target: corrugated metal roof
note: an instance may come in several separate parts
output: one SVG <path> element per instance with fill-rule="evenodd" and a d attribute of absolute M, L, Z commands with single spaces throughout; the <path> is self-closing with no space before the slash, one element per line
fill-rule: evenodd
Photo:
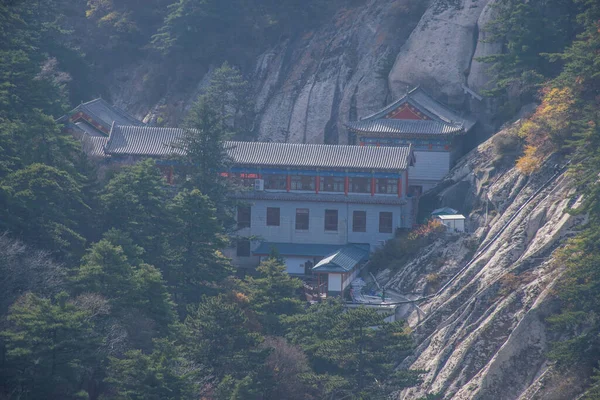
<path fill-rule="evenodd" d="M 395 171 L 407 169 L 412 159 L 412 150 L 411 146 L 395 147 L 367 147 L 342 145 L 301 144 L 287 143 L 225 141 L 225 149 L 232 163 L 239 165 L 273 167 L 324 168 Z M 110 138 L 106 148 L 106 153 L 112 155 L 131 155 L 155 157 L 181 153 L 182 149 L 173 147 L 173 144 L 180 143 L 185 131 L 179 128 L 166 128 L 142 126 L 122 126 L 114 125 L 111 131 Z"/>
<path fill-rule="evenodd" d="M 379 133 L 396 135 L 409 134 L 442 135 L 448 135 L 464 132 L 463 125 L 457 125 L 431 120 L 425 120 L 421 121 L 417 120 L 380 119 L 370 119 L 368 120 L 362 120 L 349 123 L 345 125 L 350 129 L 357 132 L 372 133 Z"/>
<path fill-rule="evenodd" d="M 307 201 L 337 203 L 362 204 L 400 205 L 403 205 L 407 203 L 405 199 L 394 196 L 387 196 L 377 195 L 373 196 L 367 195 L 353 195 L 335 194 L 286 192 L 250 191 L 229 194 L 231 197 L 239 199 L 250 200 L 265 200 L 288 201 Z"/>
<path fill-rule="evenodd" d="M 343 273 L 352 271 L 358 264 L 367 259 L 369 255 L 369 251 L 355 245 L 346 245 L 336 252 L 322 260 L 313 267 L 313 271 L 318 272 Z"/>
<path fill-rule="evenodd" d="M 441 208 L 436 209 L 430 214 L 433 215 L 453 215 L 458 214 L 458 211 L 452 208 L 448 207 L 443 207 Z"/>
<path fill-rule="evenodd" d="M 408 129 L 416 129 L 408 125 L 395 128 L 400 130 L 398 132 L 392 131 L 387 133 L 406 133 L 419 134 L 424 133 L 441 134 L 457 133 L 461 131 L 452 131 L 458 127 L 465 132 L 470 130 L 477 121 L 471 116 L 460 114 L 447 106 L 437 101 L 418 86 L 400 98 L 382 109 L 355 122 L 349 123 L 346 125 L 353 130 L 352 124 L 364 121 L 385 120 L 385 116 L 400 106 L 405 103 L 409 103 L 434 120 L 448 127 L 442 128 L 441 126 L 427 125 L 425 124 L 432 121 L 423 121 L 415 120 L 415 124 L 421 124 L 428 129 L 432 129 L 431 132 L 423 132 L 422 130 L 412 131 L 408 131 Z M 392 129 L 392 126 L 382 126 L 382 128 Z M 374 132 L 370 130 L 360 130 L 364 132 Z M 398 121 L 408 122 L 408 120 L 400 120 Z M 373 125 L 372 129 L 376 128 Z"/>
<path fill-rule="evenodd" d="M 285 243 L 267 242 L 262 242 L 257 249 L 253 251 L 253 255 L 269 255 L 274 247 L 280 255 L 287 256 L 325 257 L 339 250 L 343 245 L 313 244 Z"/>
<path fill-rule="evenodd" d="M 456 215 L 437 215 L 435 216 L 441 220 L 463 220 L 467 218 L 463 215 L 459 214 L 454 214 Z"/>

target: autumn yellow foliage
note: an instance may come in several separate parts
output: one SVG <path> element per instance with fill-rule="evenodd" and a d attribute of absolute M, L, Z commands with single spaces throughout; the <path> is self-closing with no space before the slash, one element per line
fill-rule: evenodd
<path fill-rule="evenodd" d="M 542 91 L 542 101 L 532 116 L 521 124 L 517 135 L 526 140 L 527 145 L 523 156 L 517 160 L 517 169 L 526 174 L 530 174 L 536 171 L 548 155 L 555 151 L 570 134 L 570 128 L 574 110 L 574 96 L 571 88 L 547 88 Z"/>
<path fill-rule="evenodd" d="M 516 167 L 519 171 L 523 173 L 528 175 L 538 170 L 541 165 L 542 159 L 538 154 L 538 149 L 530 144 L 525 147 L 524 155 L 517 160 Z"/>

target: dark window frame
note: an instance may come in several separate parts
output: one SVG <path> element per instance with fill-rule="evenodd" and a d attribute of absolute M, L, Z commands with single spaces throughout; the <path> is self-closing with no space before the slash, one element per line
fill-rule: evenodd
<path fill-rule="evenodd" d="M 367 219 L 366 215 L 366 211 L 362 210 L 354 210 L 353 213 L 352 222 L 353 220 L 352 228 L 352 232 L 366 232 Z"/>
<path fill-rule="evenodd" d="M 291 190 L 296 191 L 315 191 L 315 187 L 316 177 L 307 175 L 291 175 L 290 180 Z"/>
<path fill-rule="evenodd" d="M 376 194 L 398 194 L 398 179 L 382 178 L 376 178 Z"/>
<path fill-rule="evenodd" d="M 264 188 L 271 190 L 287 190 L 287 175 L 281 174 L 267 174 L 263 176 L 264 182 Z"/>
<path fill-rule="evenodd" d="M 349 181 L 349 193 L 371 193 L 371 178 L 363 177 L 351 177 Z"/>
<path fill-rule="evenodd" d="M 379 213 L 379 233 L 393 233 L 393 214 L 394 213 L 390 212 L 383 211 Z M 388 224 L 389 221 L 389 226 Z"/>
<path fill-rule="evenodd" d="M 326 231 L 333 232 L 337 232 L 338 230 L 339 218 L 339 213 L 337 209 L 333 210 L 334 209 L 326 209 L 325 211 L 324 224 L 324 230 Z M 335 224 L 333 223 L 333 219 L 335 219 Z"/>
<path fill-rule="evenodd" d="M 310 222 L 310 210 L 307 208 L 297 208 L 296 210 L 295 229 L 301 231 L 307 231 L 309 230 Z M 301 218 L 298 217 L 301 216 Z"/>
<path fill-rule="evenodd" d="M 335 177 L 320 177 L 320 192 L 345 193 L 345 177 L 339 177 L 333 176 Z"/>
<path fill-rule="evenodd" d="M 266 225 L 269 226 L 280 226 L 280 208 L 278 207 L 267 207 L 266 214 Z"/>
<path fill-rule="evenodd" d="M 238 206 L 237 209 L 237 225 L 238 229 L 249 228 L 251 227 L 252 214 L 252 210 L 251 206 Z M 240 211 L 243 210 L 247 210 L 247 213 L 241 212 Z M 244 218 L 241 217 L 244 216 Z M 246 217 L 247 214 L 247 219 Z"/>
<path fill-rule="evenodd" d="M 249 239 L 238 239 L 236 243 L 236 256 L 239 257 L 250 257 L 251 255 L 251 243 Z"/>

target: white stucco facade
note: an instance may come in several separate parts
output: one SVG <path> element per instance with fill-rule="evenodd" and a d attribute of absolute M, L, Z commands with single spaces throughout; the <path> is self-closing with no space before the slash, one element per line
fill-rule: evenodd
<path fill-rule="evenodd" d="M 238 257 L 236 248 L 225 249 L 225 255 L 233 259 L 235 265 L 246 267 L 257 266 L 261 259 L 252 253 L 263 242 L 307 244 L 345 245 L 349 243 L 369 244 L 372 250 L 382 245 L 387 240 L 393 237 L 397 228 L 408 227 L 412 224 L 411 217 L 410 203 L 402 204 L 368 204 L 341 202 L 293 201 L 263 200 L 253 200 L 246 203 L 251 209 L 250 226 L 237 231 L 238 237 L 249 237 L 255 239 L 251 242 L 251 254 Z M 290 254 L 283 254 L 288 272 L 295 274 L 304 274 L 304 263 L 309 260 L 314 262 L 314 258 L 309 256 L 301 256 Z M 325 229 L 325 218 L 326 212 L 337 211 L 337 224 L 335 229 Z M 296 218 L 299 209 L 304 213 L 308 210 L 308 229 L 297 229 Z M 279 209 L 279 225 L 267 225 L 267 208 Z M 358 227 L 354 227 L 353 220 L 354 212 L 362 212 L 365 217 L 364 231 Z M 380 224 L 380 218 L 386 219 L 391 216 L 391 229 L 381 229 Z M 385 217 L 380 215 L 386 213 Z"/>

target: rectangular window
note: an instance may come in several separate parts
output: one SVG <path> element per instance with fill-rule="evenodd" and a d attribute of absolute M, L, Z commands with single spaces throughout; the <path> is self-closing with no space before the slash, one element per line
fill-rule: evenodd
<path fill-rule="evenodd" d="M 388 179 L 376 178 L 376 193 L 383 194 L 398 194 L 398 179 Z"/>
<path fill-rule="evenodd" d="M 280 208 L 271 207 L 267 207 L 267 215 L 266 222 L 267 226 L 280 226 Z"/>
<path fill-rule="evenodd" d="M 247 228 L 251 227 L 251 207 L 249 206 L 238 206 L 237 211 L 237 223 L 238 229 Z"/>
<path fill-rule="evenodd" d="M 296 210 L 296 216 L 295 229 L 298 230 L 308 230 L 309 228 L 309 209 L 299 208 L 297 209 Z"/>
<path fill-rule="evenodd" d="M 251 240 L 245 239 L 239 239 L 237 242 L 236 256 L 241 257 L 250 257 L 251 253 L 250 248 L 251 248 L 250 241 Z"/>
<path fill-rule="evenodd" d="M 314 191 L 315 189 L 315 176 L 293 175 L 291 177 L 291 190 L 295 190 Z"/>
<path fill-rule="evenodd" d="M 338 229 L 338 210 L 325 210 L 325 214 L 324 227 L 325 231 L 337 231 Z"/>
<path fill-rule="evenodd" d="M 278 190 L 286 190 L 287 186 L 287 176 L 285 175 L 271 174 L 273 175 L 264 175 L 264 185 L 265 189 Z"/>
<path fill-rule="evenodd" d="M 366 232 L 366 211 L 353 211 L 353 232 Z"/>
<path fill-rule="evenodd" d="M 392 233 L 393 231 L 393 213 L 391 212 L 380 212 L 379 215 L 379 232 L 382 233 Z"/>
<path fill-rule="evenodd" d="M 320 177 L 320 192 L 334 192 L 345 193 L 345 177 Z"/>
<path fill-rule="evenodd" d="M 349 191 L 353 193 L 370 193 L 371 191 L 370 186 L 371 182 L 371 178 L 351 177 L 350 180 L 350 186 Z"/>

